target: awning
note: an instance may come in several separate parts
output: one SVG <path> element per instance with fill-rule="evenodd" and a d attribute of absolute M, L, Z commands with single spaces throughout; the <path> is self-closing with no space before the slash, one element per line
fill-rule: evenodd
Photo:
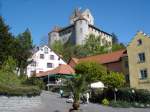
<path fill-rule="evenodd" d="M 100 81 L 99 82 L 91 83 L 90 87 L 93 88 L 104 88 L 105 87 L 103 83 Z"/>

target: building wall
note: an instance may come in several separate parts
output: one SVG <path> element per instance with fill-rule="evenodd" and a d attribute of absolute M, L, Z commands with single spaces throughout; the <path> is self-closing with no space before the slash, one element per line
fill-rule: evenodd
<path fill-rule="evenodd" d="M 51 50 L 51 49 L 46 46 L 43 47 L 41 47 L 35 54 L 34 53 L 31 59 L 29 59 L 34 61 L 29 65 L 27 67 L 27 74 L 29 78 L 32 74 L 32 72 L 37 73 L 42 72 L 53 69 L 59 66 L 59 64 L 66 64 L 63 60 L 52 51 Z M 50 67 L 47 67 L 47 63 L 52 63 L 52 67 L 48 68 Z M 40 54 L 44 54 L 44 59 L 40 59 Z M 48 53 L 45 53 L 44 49 L 47 48 L 48 48 Z M 53 55 L 54 57 L 54 59 L 50 59 L 50 55 Z M 34 63 L 36 64 L 33 64 Z"/>
<path fill-rule="evenodd" d="M 141 32 L 138 32 L 127 48 L 128 56 L 129 60 L 129 64 L 130 80 L 130 86 L 133 88 L 142 89 L 146 89 L 150 90 L 150 37 L 146 36 L 147 35 Z M 140 70 L 143 69 L 147 69 L 148 75 L 149 76 L 145 79 L 140 79 Z M 143 51 L 145 54 L 145 62 L 141 63 L 139 61 L 138 57 L 138 53 L 142 53 Z M 140 39 L 142 40 L 142 44 L 140 45 L 138 45 L 138 40 Z"/>
<path fill-rule="evenodd" d="M 122 64 L 121 63 L 122 68 L 122 71 L 125 76 L 127 83 L 131 83 L 128 81 L 130 80 L 129 77 L 129 67 L 128 56 L 125 56 L 121 58 L 122 62 L 121 60 Z"/>
<path fill-rule="evenodd" d="M 123 70 L 122 71 L 122 66 L 120 65 L 122 65 L 121 61 L 117 61 L 119 62 L 115 62 L 104 64 L 104 66 L 106 66 L 108 70 L 118 72 L 122 72 Z"/>
<path fill-rule="evenodd" d="M 60 37 L 58 32 L 54 31 L 50 33 L 49 34 L 49 43 L 48 41 L 49 45 L 51 45 L 56 41 L 60 40 Z"/>

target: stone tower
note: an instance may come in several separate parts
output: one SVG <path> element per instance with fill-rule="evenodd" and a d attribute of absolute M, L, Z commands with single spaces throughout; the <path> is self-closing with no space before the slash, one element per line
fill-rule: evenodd
<path fill-rule="evenodd" d="M 85 41 L 86 37 L 88 34 L 88 21 L 81 15 L 75 22 L 75 44 L 78 45 L 83 45 Z"/>
<path fill-rule="evenodd" d="M 51 45 L 55 42 L 55 41 L 60 40 L 59 33 L 59 27 L 54 27 L 53 31 L 52 31 L 48 34 L 49 36 L 49 40 L 48 44 Z"/>

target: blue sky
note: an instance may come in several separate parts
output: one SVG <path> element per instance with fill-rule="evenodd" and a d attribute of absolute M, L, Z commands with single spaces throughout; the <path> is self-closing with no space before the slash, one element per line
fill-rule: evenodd
<path fill-rule="evenodd" d="M 141 30 L 148 34 L 150 34 L 150 0 L 0 0 L 0 13 L 4 18 L 5 22 L 9 25 L 11 29 L 9 30 L 15 35 L 16 35 L 22 32 L 27 28 L 31 29 L 34 44 L 39 44 L 41 39 L 42 38 L 47 36 L 49 31 L 51 31 L 54 26 L 65 26 L 69 24 L 69 18 L 71 14 L 75 8 L 80 7 L 83 9 L 88 8 L 90 9 L 95 19 L 95 26 L 109 33 L 110 33 L 114 32 L 118 37 L 120 41 L 127 44 L 133 37 L 139 29 L 140 30 Z"/>

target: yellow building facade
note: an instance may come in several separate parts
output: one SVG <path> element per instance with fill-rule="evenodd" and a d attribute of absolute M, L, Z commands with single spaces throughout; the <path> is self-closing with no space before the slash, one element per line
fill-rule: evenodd
<path fill-rule="evenodd" d="M 150 90 L 150 36 L 149 36 L 142 32 L 137 32 L 137 33 L 133 39 L 129 44 L 127 48 L 128 57 L 129 65 L 129 69 L 130 87 L 132 88 L 141 89 L 145 89 Z"/>

